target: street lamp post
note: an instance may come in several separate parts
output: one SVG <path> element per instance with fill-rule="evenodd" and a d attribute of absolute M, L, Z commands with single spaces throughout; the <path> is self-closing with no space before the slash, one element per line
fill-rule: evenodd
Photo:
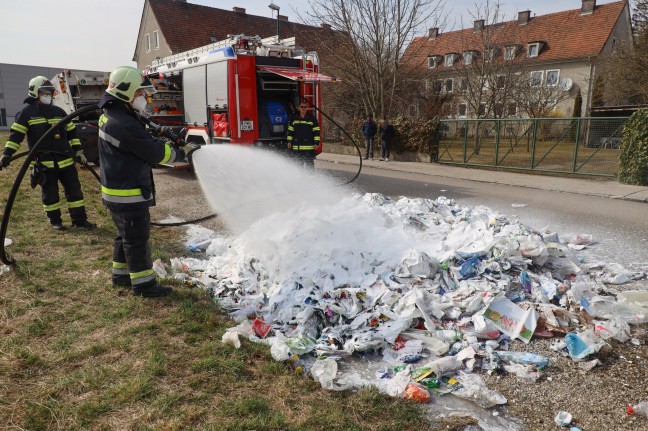
<path fill-rule="evenodd" d="M 275 43 L 279 43 L 279 14 L 280 8 L 278 5 L 274 4 L 272 0 L 271 1 L 271 3 L 267 6 L 273 11 L 272 14 L 274 15 L 275 10 L 277 14 L 276 29 L 276 34 L 277 42 Z"/>

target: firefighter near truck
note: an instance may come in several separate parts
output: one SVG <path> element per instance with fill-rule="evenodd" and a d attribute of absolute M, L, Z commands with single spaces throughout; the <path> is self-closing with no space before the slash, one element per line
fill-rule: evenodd
<path fill-rule="evenodd" d="M 155 85 L 157 92 L 149 96 L 148 103 L 144 113 L 150 120 L 160 125 L 183 130 L 185 140 L 192 143 L 205 144 L 227 143 L 249 145 L 282 150 L 287 148 L 287 134 L 290 118 L 296 115 L 300 101 L 309 104 L 309 113 L 315 116 L 321 125 L 321 83 L 335 80 L 319 73 L 319 58 L 316 52 L 305 53 L 295 48 L 295 38 L 278 40 L 274 37 L 262 39 L 258 36 L 230 35 L 228 39 L 156 60 L 143 71 Z M 321 141 L 315 148 L 316 155 L 322 151 Z"/>

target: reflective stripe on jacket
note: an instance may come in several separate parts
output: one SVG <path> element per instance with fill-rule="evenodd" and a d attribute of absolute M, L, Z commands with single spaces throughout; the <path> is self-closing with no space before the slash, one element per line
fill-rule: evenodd
<path fill-rule="evenodd" d="M 320 145 L 320 128 L 317 120 L 315 116 L 309 114 L 302 118 L 297 116 L 289 123 L 288 128 L 287 140 L 291 145 L 293 151 L 313 151 Z"/>
<path fill-rule="evenodd" d="M 45 105 L 32 98 L 25 99 L 26 106 L 16 114 L 15 121 L 10 130 L 10 134 L 3 151 L 4 155 L 12 156 L 20 148 L 22 140 L 26 137 L 30 151 L 34 146 L 49 129 L 67 115 L 62 108 L 52 105 Z M 64 168 L 75 164 L 71 156 L 82 148 L 80 140 L 76 137 L 76 129 L 72 121 L 57 127 L 55 131 L 39 145 L 38 158 L 46 166 L 50 168 Z"/>
<path fill-rule="evenodd" d="M 171 163 L 182 158 L 181 152 L 172 148 L 170 144 L 154 138 L 145 130 L 145 126 L 137 119 L 133 110 L 127 104 L 105 93 L 99 105 L 104 112 L 99 121 L 99 153 L 103 201 L 109 206 L 126 209 L 135 205 L 149 206 L 154 204 L 154 187 L 152 171 L 152 164 Z"/>

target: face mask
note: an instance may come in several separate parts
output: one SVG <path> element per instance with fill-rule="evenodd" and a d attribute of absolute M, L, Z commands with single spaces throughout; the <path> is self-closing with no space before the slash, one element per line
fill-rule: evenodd
<path fill-rule="evenodd" d="M 50 95 L 43 95 L 39 97 L 40 102 L 47 105 L 50 105 L 52 101 L 52 96 Z"/>
<path fill-rule="evenodd" d="M 140 96 L 136 98 L 131 102 L 133 109 L 134 109 L 138 111 L 143 112 L 147 105 L 147 101 L 145 97 L 144 96 Z"/>

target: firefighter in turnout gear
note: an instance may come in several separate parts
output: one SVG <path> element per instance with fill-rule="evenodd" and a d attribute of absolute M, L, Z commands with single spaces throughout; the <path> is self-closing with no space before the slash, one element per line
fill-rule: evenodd
<path fill-rule="evenodd" d="M 320 145 L 320 128 L 317 120 L 315 116 L 308 113 L 308 105 L 306 101 L 301 101 L 299 105 L 299 112 L 288 125 L 287 142 L 288 149 L 301 160 L 303 164 L 313 169 L 316 155 L 315 149 Z"/>
<path fill-rule="evenodd" d="M 41 144 L 32 166 L 31 185 L 33 189 L 40 184 L 42 191 L 42 202 L 49 221 L 55 230 L 65 230 L 61 215 L 58 186 L 59 180 L 63 186 L 72 223 L 76 227 L 91 229 L 97 226 L 88 221 L 83 197 L 77 171 L 74 165 L 75 159 L 82 163 L 87 163 L 73 123 L 69 123 L 60 126 Z M 0 169 L 8 166 L 12 156 L 20 147 L 21 142 L 26 136 L 30 150 L 51 127 L 67 115 L 64 110 L 51 104 L 55 89 L 51 82 L 43 76 L 38 76 L 29 81 L 28 98 L 23 102 L 27 105 L 18 112 L 0 161 Z"/>
<path fill-rule="evenodd" d="M 110 211 L 117 230 L 114 242 L 112 277 L 113 285 L 132 288 L 133 295 L 149 297 L 165 296 L 172 288 L 158 285 L 153 267 L 149 242 L 150 230 L 150 220 L 149 207 L 155 205 L 155 193 L 153 179 L 152 164 L 172 163 L 183 158 L 182 151 L 173 148 L 170 144 L 151 136 L 137 117 L 136 111 L 143 111 L 147 103 L 145 94 L 156 92 L 151 82 L 136 69 L 128 66 L 121 66 L 111 73 L 108 87 L 99 104 L 104 111 L 99 121 L 99 153 L 103 203 Z M 188 144 L 182 149 L 188 154 L 200 147 L 195 144 Z"/>

